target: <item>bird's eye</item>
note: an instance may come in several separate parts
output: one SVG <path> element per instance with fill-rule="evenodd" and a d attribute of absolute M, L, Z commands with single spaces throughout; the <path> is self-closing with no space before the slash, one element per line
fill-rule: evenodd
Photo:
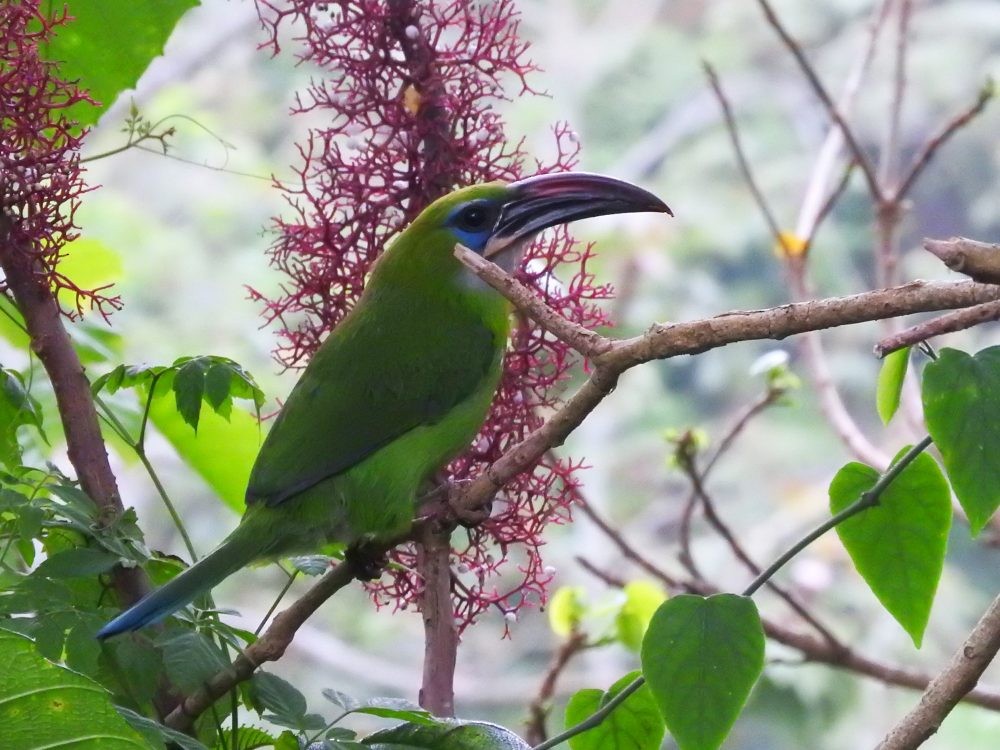
<path fill-rule="evenodd" d="M 494 218 L 494 212 L 490 210 L 488 206 L 473 204 L 462 209 L 458 214 L 456 223 L 458 228 L 464 231 L 473 232 L 478 232 L 490 228 Z"/>

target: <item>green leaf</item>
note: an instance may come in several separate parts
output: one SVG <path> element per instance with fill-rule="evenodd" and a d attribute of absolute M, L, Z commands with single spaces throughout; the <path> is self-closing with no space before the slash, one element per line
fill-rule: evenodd
<path fill-rule="evenodd" d="M 878 375 L 876 394 L 876 406 L 878 414 L 884 424 L 888 424 L 896 412 L 898 408 L 909 360 L 910 346 L 891 353 L 885 357 Z"/>
<path fill-rule="evenodd" d="M 572 750 L 659 750 L 665 729 L 656 701 L 647 685 L 643 685 L 618 706 L 597 726 L 571 738 L 568 743 Z M 596 689 L 581 689 L 570 698 L 565 710 L 565 724 L 567 728 L 582 723 L 640 675 L 636 670 L 615 682 L 607 692 Z"/>
<path fill-rule="evenodd" d="M 650 581 L 632 581 L 623 586 L 626 600 L 616 616 L 617 637 L 626 647 L 636 652 L 640 650 L 643 637 L 653 616 L 659 607 L 668 597 L 662 586 Z"/>
<path fill-rule="evenodd" d="M 1000 505 L 1000 435 L 1000 347 L 989 347 L 972 356 L 960 351 L 946 348 L 939 353 L 939 358 L 924 369 L 922 390 L 925 418 L 929 432 L 940 452 L 953 489 L 968 518 L 972 534 L 977 536 Z"/>
<path fill-rule="evenodd" d="M 236 734 L 236 743 L 233 742 L 233 729 L 226 729 L 222 731 L 216 747 L 227 750 L 258 750 L 258 748 L 272 748 L 278 739 L 260 728 L 248 725 L 240 725 Z"/>
<path fill-rule="evenodd" d="M 177 411 L 192 428 L 197 432 L 201 408 L 202 400 L 205 396 L 205 376 L 210 366 L 205 358 L 199 357 L 190 360 L 180 366 L 174 379 L 173 386 Z"/>
<path fill-rule="evenodd" d="M 149 750 L 150 745 L 118 715 L 107 691 L 99 684 L 82 675 L 48 661 L 38 654 L 31 640 L 6 630 L 0 630 L 0 661 L 4 666 L 3 678 L 0 682 L 0 720 L 4 750 L 36 750 L 40 748 L 72 748 L 76 750 Z"/>
<path fill-rule="evenodd" d="M 42 423 L 41 408 L 25 388 L 21 375 L 17 371 L 0 368 L 0 460 L 13 471 L 21 464 L 21 449 L 17 440 L 17 431 L 19 427 L 26 425 L 34 426 L 45 439 Z"/>
<path fill-rule="evenodd" d="M 550 627 L 555 634 L 564 638 L 568 637 L 578 628 L 586 610 L 586 592 L 583 587 L 575 586 L 563 586 L 556 590 L 550 599 L 547 608 L 548 619 Z"/>
<path fill-rule="evenodd" d="M 202 633 L 190 631 L 168 633 L 156 639 L 155 643 L 162 651 L 165 668 L 172 683 L 185 692 L 190 692 L 204 685 L 212 677 L 229 665 L 217 645 Z"/>
<path fill-rule="evenodd" d="M 152 742 L 157 742 L 159 746 L 163 746 L 168 742 L 184 750 L 209 750 L 201 742 L 190 736 L 161 724 L 122 706 L 117 706 L 118 713 L 135 729 Z"/>
<path fill-rule="evenodd" d="M 66 4 L 73 21 L 57 28 L 55 36 L 43 53 L 47 59 L 57 62 L 60 76 L 66 80 L 77 80 L 101 105 L 97 107 L 84 104 L 73 105 L 70 115 L 82 125 L 93 124 L 124 90 L 132 88 L 154 58 L 162 54 L 164 45 L 181 15 L 198 4 L 198 0 L 159 0 L 149 3 L 137 3 L 132 0 L 68 0 Z"/>
<path fill-rule="evenodd" d="M 228 420 L 207 410 L 200 418 L 198 431 L 196 435 L 170 403 L 162 399 L 156 399 L 151 406 L 150 418 L 158 430 L 173 446 L 178 453 L 230 507 L 239 513 L 245 509 L 244 496 L 251 468 L 259 450 L 262 436 L 259 423 L 252 415 L 240 409 L 234 409 Z"/>
<path fill-rule="evenodd" d="M 952 516 L 950 494 L 947 481 L 932 457 L 922 452 L 894 479 L 880 496 L 879 504 L 839 524 L 836 529 L 856 568 L 881 603 L 911 637 L 916 647 L 920 647 L 942 571 Z M 835 514 L 849 506 L 878 481 L 880 474 L 874 468 L 854 462 L 846 465 L 835 476 L 829 488 L 831 512 Z M 903 455 L 905 449 L 894 458 L 894 463 Z"/>
<path fill-rule="evenodd" d="M 484 722 L 468 722 L 457 720 L 441 720 L 434 726 L 404 723 L 394 727 L 376 732 L 364 738 L 363 745 L 376 750 L 530 750 L 529 746 L 519 737 L 501 726 Z"/>
<path fill-rule="evenodd" d="M 110 554 L 106 551 L 94 548 L 78 548 L 61 551 L 49 557 L 41 563 L 33 574 L 53 578 L 89 577 L 109 571 L 119 560 L 118 556 Z"/>
<path fill-rule="evenodd" d="M 641 655 L 642 669 L 669 731 L 682 750 L 717 750 L 732 727 L 763 668 L 764 658 L 764 635 L 757 608 L 751 599 L 731 594 L 718 594 L 707 598 L 685 594 L 671 598 L 661 605 L 651 621 L 644 640 Z"/>
<path fill-rule="evenodd" d="M 326 727 L 326 721 L 317 714 L 307 714 L 306 699 L 299 690 L 285 680 L 273 674 L 259 671 L 252 679 L 252 685 L 255 707 L 259 710 L 268 710 L 272 713 L 264 715 L 268 721 L 297 730 L 318 730 Z"/>

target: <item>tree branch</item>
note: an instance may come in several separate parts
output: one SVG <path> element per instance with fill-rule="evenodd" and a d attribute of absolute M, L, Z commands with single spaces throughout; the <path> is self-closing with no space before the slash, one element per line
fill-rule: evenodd
<path fill-rule="evenodd" d="M 1000 243 L 987 243 L 960 237 L 953 237 L 947 240 L 941 240 L 926 238 L 923 243 L 924 248 L 943 262 L 949 269 L 966 275 L 976 281 L 984 283 L 1000 284 Z"/>
<path fill-rule="evenodd" d="M 431 523 L 423 525 L 417 536 L 417 568 L 424 579 L 420 605 L 424 628 L 424 650 L 423 675 L 419 698 L 420 705 L 437 717 L 454 717 L 454 676 L 459 638 L 454 619 L 451 595 L 452 577 L 450 563 L 451 547 L 449 529 Z"/>
<path fill-rule="evenodd" d="M 279 659 L 283 654 L 304 622 L 330 597 L 357 577 L 352 565 L 345 561 L 327 573 L 300 598 L 276 616 L 262 636 L 242 652 L 227 669 L 221 671 L 214 676 L 200 689 L 183 700 L 164 720 L 165 725 L 181 731 L 187 730 L 200 715 L 234 687 L 240 683 L 249 679 L 262 664 Z"/>
<path fill-rule="evenodd" d="M 46 277 L 41 271 L 30 249 L 17 247 L 10 241 L 10 220 L 0 212 L 0 266 L 3 270 L 6 284 L 24 318 L 32 348 L 44 367 L 52 385 L 65 435 L 68 455 L 81 487 L 99 509 L 99 523 L 107 524 L 120 516 L 124 510 L 116 480 L 110 466 L 88 380 L 84 369 L 64 325 L 57 301 Z M 139 600 L 150 588 L 142 568 L 117 566 L 111 570 L 111 580 L 122 604 L 129 605 Z"/>
<path fill-rule="evenodd" d="M 963 645 L 953 656 L 947 667 L 930 682 L 916 707 L 900 720 L 877 747 L 877 750 L 909 750 L 920 745 L 936 732 L 943 720 L 960 701 L 980 691 L 974 689 L 980 677 L 1000 650 L 1000 597 L 996 597 L 981 618 Z"/>

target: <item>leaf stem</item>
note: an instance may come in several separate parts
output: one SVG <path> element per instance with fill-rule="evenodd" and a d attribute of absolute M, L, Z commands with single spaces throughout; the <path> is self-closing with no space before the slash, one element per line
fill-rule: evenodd
<path fill-rule="evenodd" d="M 533 747 L 532 750 L 548 750 L 575 736 L 599 725 L 605 718 L 631 695 L 643 686 L 646 681 L 643 676 L 639 676 L 626 686 L 599 709 L 585 720 L 561 733 Z"/>
<path fill-rule="evenodd" d="M 910 448 L 900 459 L 886 470 L 871 489 L 865 492 L 852 504 L 821 524 L 793 545 L 755 578 L 747 588 L 742 592 L 743 596 L 751 596 L 773 576 L 782 567 L 815 540 L 844 521 L 878 504 L 879 497 L 897 476 L 921 453 L 932 444 L 931 436 L 925 436 L 922 440 Z"/>

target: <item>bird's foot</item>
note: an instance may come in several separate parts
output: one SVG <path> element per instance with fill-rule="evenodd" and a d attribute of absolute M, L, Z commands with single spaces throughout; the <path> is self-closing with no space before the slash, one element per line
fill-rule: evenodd
<path fill-rule="evenodd" d="M 472 480 L 456 480 L 447 499 L 448 509 L 456 521 L 465 528 L 472 528 L 478 526 L 491 516 L 493 502 L 492 498 L 480 505 L 471 507 L 462 504 L 462 498 L 461 485 L 471 482 Z"/>
<path fill-rule="evenodd" d="M 376 542 L 373 537 L 365 536 L 349 546 L 344 553 L 344 559 L 351 567 L 358 579 L 364 581 L 370 581 L 379 578 L 388 561 L 385 548 Z"/>

